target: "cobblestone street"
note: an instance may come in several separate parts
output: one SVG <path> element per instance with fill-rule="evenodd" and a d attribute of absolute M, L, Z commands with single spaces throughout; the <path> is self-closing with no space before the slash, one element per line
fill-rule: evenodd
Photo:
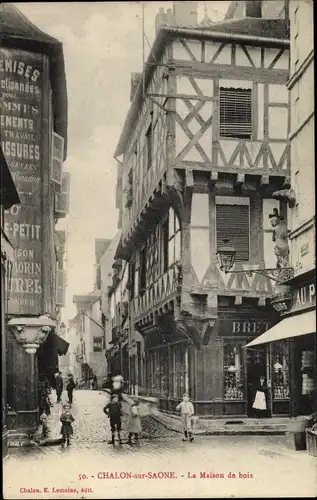
<path fill-rule="evenodd" d="M 221 436 L 207 437 L 197 436 L 193 443 L 182 442 L 180 434 L 169 431 L 149 417 L 142 418 L 143 432 L 142 439 L 139 445 L 130 446 L 126 444 L 113 446 L 108 445 L 109 423 L 103 412 L 105 395 L 97 391 L 75 391 L 72 413 L 76 419 L 73 442 L 69 448 L 63 449 L 59 446 L 51 446 L 32 448 L 10 449 L 10 456 L 5 463 L 4 497 L 9 498 L 110 498 L 148 497 L 149 488 L 155 488 L 157 497 L 196 497 L 198 480 L 200 496 L 214 497 L 221 496 L 301 496 L 316 494 L 316 460 L 305 452 L 293 452 L 284 447 L 284 436 Z M 152 483 L 150 472 L 157 473 L 161 471 L 175 473 L 175 479 L 160 479 Z M 200 478 L 200 472 L 221 474 L 225 477 Z M 107 472 L 123 473 L 121 479 L 105 478 Z M 132 472 L 133 478 L 123 478 L 127 472 Z M 236 478 L 228 478 L 229 472 L 236 473 Z M 136 474 L 147 474 L 143 480 L 138 478 Z M 68 489 L 68 492 L 54 491 L 54 489 Z M 19 484 L 14 483 L 19 476 Z"/>

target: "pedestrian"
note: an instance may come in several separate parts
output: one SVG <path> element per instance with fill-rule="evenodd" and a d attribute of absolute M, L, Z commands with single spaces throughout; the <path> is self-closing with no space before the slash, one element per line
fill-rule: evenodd
<path fill-rule="evenodd" d="M 121 438 L 121 431 L 122 423 L 121 425 L 122 410 L 122 406 L 120 401 L 118 395 L 112 395 L 111 400 L 104 408 L 104 413 L 109 417 L 110 423 L 112 438 L 109 444 L 115 444 L 115 434 L 117 431 L 118 439 L 120 444 L 122 443 Z"/>
<path fill-rule="evenodd" d="M 50 410 L 51 404 L 49 400 L 49 387 L 47 379 L 45 375 L 46 374 L 41 373 L 39 377 L 38 387 L 39 395 L 39 406 L 41 415 L 45 410 L 46 415 L 50 415 L 51 411 Z"/>
<path fill-rule="evenodd" d="M 192 435 L 192 423 L 191 418 L 194 414 L 194 409 L 193 404 L 189 401 L 189 397 L 188 394 L 184 394 L 182 402 L 176 407 L 176 411 L 181 411 L 181 415 L 183 426 L 184 432 L 184 436 L 183 441 L 187 441 L 188 439 L 191 443 L 194 439 Z"/>
<path fill-rule="evenodd" d="M 57 403 L 61 402 L 61 397 L 63 389 L 63 379 L 61 375 L 61 372 L 58 372 L 55 378 L 56 389 Z"/>
<path fill-rule="evenodd" d="M 132 444 L 132 440 L 133 434 L 135 438 L 135 442 L 138 442 L 139 438 L 139 434 L 141 433 L 141 424 L 139 410 L 139 403 L 136 399 L 131 406 L 128 420 L 127 424 L 128 438 L 128 444 Z"/>
<path fill-rule="evenodd" d="M 68 395 L 68 403 L 71 404 L 73 403 L 73 392 L 75 387 L 75 383 L 72 375 L 70 374 L 69 373 L 66 388 Z"/>
<path fill-rule="evenodd" d="M 60 417 L 60 420 L 62 424 L 61 430 L 61 434 L 63 438 L 63 442 L 62 445 L 64 447 L 66 443 L 68 447 L 70 444 L 70 436 L 73 435 L 73 430 L 72 423 L 75 420 L 70 410 L 70 405 L 66 403 L 66 404 L 63 405 L 63 410 L 64 410 Z"/>
<path fill-rule="evenodd" d="M 258 384 L 256 388 L 256 392 L 254 400 L 252 407 L 254 409 L 256 418 L 262 418 L 267 416 L 268 404 L 267 397 L 268 399 L 268 389 L 265 377 L 261 376 Z"/>
<path fill-rule="evenodd" d="M 94 381 L 93 376 L 90 380 L 90 390 L 93 390 L 93 385 Z"/>
<path fill-rule="evenodd" d="M 40 419 L 42 426 L 42 437 L 45 438 L 47 437 L 48 433 L 48 424 L 47 419 L 48 419 L 47 415 L 45 411 L 43 411 L 40 417 Z"/>
<path fill-rule="evenodd" d="M 98 386 L 97 376 L 95 374 L 93 377 L 93 386 L 94 390 L 97 390 Z"/>

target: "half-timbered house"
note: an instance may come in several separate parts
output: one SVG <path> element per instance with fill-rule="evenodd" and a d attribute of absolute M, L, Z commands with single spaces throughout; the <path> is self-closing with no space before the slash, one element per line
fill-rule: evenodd
<path fill-rule="evenodd" d="M 188 391 L 200 416 L 251 415 L 250 383 L 253 357 L 264 374 L 272 368 L 265 350 L 245 351 L 241 347 L 267 329 L 274 320 L 268 304 L 274 285 L 267 277 L 255 274 L 251 278 L 242 270 L 246 267 L 276 267 L 268 215 L 276 207 L 287 220 L 287 204 L 272 198 L 272 193 L 288 185 L 290 168 L 289 133 L 289 98 L 286 86 L 289 72 L 289 39 L 286 19 L 265 19 L 257 9 L 249 11 L 249 17 L 224 21 L 207 28 L 198 27 L 193 2 L 175 2 L 173 25 L 167 25 L 171 16 L 161 13 L 156 22 L 158 32 L 132 101 L 114 156 L 122 158 L 122 203 L 121 207 L 122 237 L 116 256 L 129 262 L 130 337 L 135 330 L 143 335 L 146 371 L 146 392 L 159 398 L 161 410 L 172 411 L 184 392 Z M 218 267 L 216 253 L 225 238 L 236 248 L 236 274 L 225 275 Z M 276 413 L 288 413 L 288 406 L 283 401 L 275 406 Z M 177 21 L 177 6 L 182 9 L 182 27 Z"/>

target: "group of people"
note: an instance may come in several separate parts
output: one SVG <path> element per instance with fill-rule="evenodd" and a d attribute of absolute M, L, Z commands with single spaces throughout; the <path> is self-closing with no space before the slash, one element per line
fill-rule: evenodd
<path fill-rule="evenodd" d="M 122 445 L 121 433 L 122 427 L 122 418 L 123 414 L 122 407 L 122 401 L 130 402 L 124 393 L 124 384 L 123 377 L 119 375 L 113 377 L 109 374 L 105 383 L 105 390 L 109 397 L 108 401 L 103 410 L 109 419 L 111 431 L 111 439 L 108 443 L 114 445 L 116 433 L 117 433 L 118 441 Z M 139 409 L 139 403 L 136 399 L 130 406 L 129 415 L 127 424 L 128 440 L 128 444 L 133 444 L 133 437 L 136 444 L 139 440 L 139 436 L 141 432 L 141 423 Z"/>

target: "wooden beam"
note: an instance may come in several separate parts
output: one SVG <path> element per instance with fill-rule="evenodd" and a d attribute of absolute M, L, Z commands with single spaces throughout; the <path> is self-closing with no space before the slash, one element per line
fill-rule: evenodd
<path fill-rule="evenodd" d="M 245 174 L 243 173 L 239 173 L 238 172 L 237 177 L 235 181 L 235 185 L 237 186 L 240 186 L 245 183 Z"/>
<path fill-rule="evenodd" d="M 242 297 L 241 295 L 237 295 L 236 297 L 235 295 L 235 300 L 234 305 L 242 305 Z"/>
<path fill-rule="evenodd" d="M 269 176 L 268 174 L 264 174 L 262 175 L 261 176 L 261 186 L 263 186 L 263 187 L 268 185 L 269 183 Z"/>
<path fill-rule="evenodd" d="M 165 97 L 166 99 L 170 98 L 177 99 L 183 99 L 208 102 L 206 101 L 216 101 L 220 99 L 218 98 L 201 96 L 197 94 L 193 95 L 187 94 L 168 94 L 150 93 L 152 94 L 147 94 L 148 97 L 161 97 L 161 98 Z"/>
<path fill-rule="evenodd" d="M 266 297 L 262 296 L 261 296 L 258 301 L 258 306 L 263 307 L 267 306 L 266 305 Z"/>
<path fill-rule="evenodd" d="M 210 177 L 209 180 L 212 185 L 214 185 L 218 179 L 218 172 L 216 170 L 212 170 L 210 173 Z"/>
<path fill-rule="evenodd" d="M 193 171 L 188 169 L 185 172 L 185 179 L 186 187 L 193 187 L 194 183 Z"/>

